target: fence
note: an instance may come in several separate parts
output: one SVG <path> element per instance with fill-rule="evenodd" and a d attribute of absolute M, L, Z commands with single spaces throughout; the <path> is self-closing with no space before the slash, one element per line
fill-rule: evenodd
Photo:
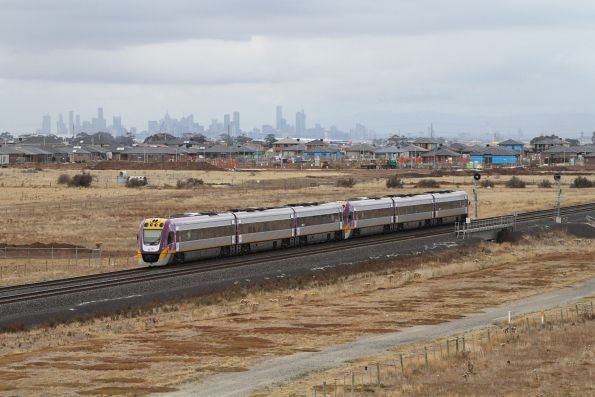
<path fill-rule="evenodd" d="M 61 273 L 71 274 L 94 272 L 100 267 L 110 271 L 115 267 L 126 267 L 134 265 L 134 258 L 130 255 L 124 255 L 119 252 L 102 250 L 101 248 L 93 249 L 76 247 L 72 248 L 63 248 L 51 247 L 43 248 L 21 247 L 1 247 L 0 252 L 0 280 L 16 279 L 38 273 L 57 271 Z"/>
<path fill-rule="evenodd" d="M 430 344 L 410 351 L 406 353 L 402 352 L 395 353 L 393 359 L 373 362 L 356 367 L 347 372 L 343 372 L 327 381 L 306 387 L 303 394 L 292 393 L 289 397 L 325 397 L 374 395 L 381 392 L 385 392 L 388 388 L 414 382 L 413 376 L 421 371 L 428 371 L 447 360 L 471 359 L 475 356 L 487 356 L 488 344 L 499 344 L 523 333 L 530 334 L 535 331 L 544 331 L 553 330 L 555 325 L 561 325 L 570 323 L 577 324 L 595 320 L 593 301 L 586 303 L 575 304 L 512 318 L 510 311 L 508 323 L 498 327 L 492 325 L 486 329 L 448 338 L 439 343 Z M 472 364 L 470 360 L 466 362 L 469 366 L 462 376 L 466 377 L 473 374 Z"/>
<path fill-rule="evenodd" d="M 461 237 L 464 238 L 468 237 L 471 233 L 494 230 L 500 230 L 509 228 L 514 229 L 516 226 L 516 215 L 510 215 L 508 216 L 503 216 L 494 218 L 473 220 L 469 223 L 461 222 L 455 222 L 455 231 L 457 238 Z"/>

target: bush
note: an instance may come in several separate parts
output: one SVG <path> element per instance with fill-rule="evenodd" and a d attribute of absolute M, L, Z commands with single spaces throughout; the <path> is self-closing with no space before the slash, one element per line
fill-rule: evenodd
<path fill-rule="evenodd" d="M 386 181 L 386 187 L 389 188 L 401 188 L 403 187 L 403 183 L 402 179 L 395 175 L 394 176 L 390 176 Z"/>
<path fill-rule="evenodd" d="M 495 183 L 488 179 L 485 179 L 480 182 L 480 186 L 483 188 L 493 188 L 495 185 Z"/>
<path fill-rule="evenodd" d="M 591 181 L 585 177 L 584 177 L 578 176 L 580 177 L 575 178 L 571 186 L 575 188 L 590 188 L 595 186 L 594 182 Z"/>
<path fill-rule="evenodd" d="M 71 180 L 68 184 L 68 186 L 75 187 L 90 187 L 92 183 L 93 178 L 91 174 L 83 172 L 82 174 L 78 174 L 72 177 Z"/>
<path fill-rule="evenodd" d="M 506 187 L 511 188 L 524 188 L 526 187 L 526 183 L 521 179 L 515 176 L 514 175 L 511 179 L 506 182 Z"/>
<path fill-rule="evenodd" d="M 62 184 L 69 185 L 71 182 L 71 177 L 67 174 L 61 174 L 58 178 L 57 182 L 58 184 Z"/>
<path fill-rule="evenodd" d="M 339 178 L 336 183 L 336 186 L 340 187 L 353 188 L 351 187 L 355 186 L 356 182 L 353 177 L 348 177 L 350 178 Z"/>
<path fill-rule="evenodd" d="M 132 188 L 135 187 L 139 187 L 146 186 L 147 184 L 147 179 L 146 177 L 138 178 L 140 177 L 135 177 L 133 178 L 129 178 L 126 183 L 126 187 Z"/>
<path fill-rule="evenodd" d="M 438 182 L 436 180 L 432 179 L 422 179 L 418 181 L 416 185 L 417 188 L 439 188 L 440 186 Z"/>
<path fill-rule="evenodd" d="M 178 180 L 175 186 L 179 189 L 189 189 L 198 187 L 204 184 L 203 180 L 202 179 L 194 178 L 191 177 L 184 180 Z"/>
<path fill-rule="evenodd" d="M 550 188 L 552 187 L 552 183 L 548 180 L 547 179 L 543 179 L 538 183 L 538 187 L 541 188 Z"/>

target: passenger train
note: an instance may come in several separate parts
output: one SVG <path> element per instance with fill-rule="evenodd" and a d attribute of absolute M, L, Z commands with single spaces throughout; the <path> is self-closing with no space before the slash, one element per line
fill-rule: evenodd
<path fill-rule="evenodd" d="M 137 257 L 139 266 L 159 266 L 208 258 L 246 254 L 252 252 L 351 238 L 366 235 L 392 232 L 464 221 L 468 212 L 468 197 L 465 191 L 440 191 L 420 194 L 398 195 L 375 198 L 357 198 L 342 202 L 292 204 L 279 208 L 237 209 L 222 213 L 186 213 L 163 218 L 145 219 L 139 226 Z"/>

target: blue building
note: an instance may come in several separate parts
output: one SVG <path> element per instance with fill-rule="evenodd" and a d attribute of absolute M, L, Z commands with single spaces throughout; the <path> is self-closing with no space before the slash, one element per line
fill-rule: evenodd
<path fill-rule="evenodd" d="M 504 147 L 496 146 L 486 147 L 480 150 L 471 153 L 471 160 L 480 164 L 488 166 L 493 165 L 515 165 L 519 164 L 520 153 Z"/>
<path fill-rule="evenodd" d="M 521 142 L 510 139 L 498 143 L 498 146 L 506 148 L 516 152 L 522 152 L 525 145 Z"/>

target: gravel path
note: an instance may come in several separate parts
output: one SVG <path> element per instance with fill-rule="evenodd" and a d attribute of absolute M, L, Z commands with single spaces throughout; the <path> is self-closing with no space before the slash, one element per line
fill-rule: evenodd
<path fill-rule="evenodd" d="M 399 332 L 364 337 L 350 343 L 331 346 L 317 352 L 300 353 L 269 360 L 245 372 L 220 374 L 209 378 L 204 383 L 186 384 L 178 392 L 167 394 L 171 396 L 208 396 L 225 397 L 246 396 L 256 389 L 260 389 L 277 383 L 284 382 L 308 372 L 339 366 L 352 359 L 380 354 L 392 347 L 405 344 L 409 344 L 483 327 L 497 320 L 506 319 L 509 309 L 513 316 L 549 308 L 584 297 L 595 295 L 595 278 L 574 286 L 486 309 L 482 312 L 471 314 L 463 318 L 440 324 L 411 327 Z"/>

